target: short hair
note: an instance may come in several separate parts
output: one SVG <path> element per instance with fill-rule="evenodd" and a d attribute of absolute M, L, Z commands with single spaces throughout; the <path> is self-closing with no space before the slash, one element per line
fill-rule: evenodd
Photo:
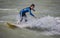
<path fill-rule="evenodd" d="M 31 4 L 30 8 L 31 6 L 35 6 L 35 4 Z"/>

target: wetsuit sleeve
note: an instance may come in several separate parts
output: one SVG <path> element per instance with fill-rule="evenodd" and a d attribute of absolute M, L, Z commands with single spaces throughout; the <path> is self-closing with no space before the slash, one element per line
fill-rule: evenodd
<path fill-rule="evenodd" d="M 29 11 L 30 15 L 33 16 L 34 16 L 31 11 L 30 9 Z"/>

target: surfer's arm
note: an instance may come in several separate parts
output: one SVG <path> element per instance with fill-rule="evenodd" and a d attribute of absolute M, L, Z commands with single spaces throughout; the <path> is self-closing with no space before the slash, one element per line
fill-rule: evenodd
<path fill-rule="evenodd" d="M 34 17 L 35 18 L 36 18 L 35 15 L 32 14 L 31 10 L 29 10 L 30 15 Z"/>
<path fill-rule="evenodd" d="M 30 9 L 29 11 L 30 15 L 34 17 L 34 16 L 31 11 Z"/>

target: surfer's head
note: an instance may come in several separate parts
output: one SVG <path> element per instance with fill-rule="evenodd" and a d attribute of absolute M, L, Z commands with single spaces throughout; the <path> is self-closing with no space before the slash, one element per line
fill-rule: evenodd
<path fill-rule="evenodd" d="M 31 4 L 30 6 L 31 10 L 33 10 L 35 6 L 35 4 Z"/>

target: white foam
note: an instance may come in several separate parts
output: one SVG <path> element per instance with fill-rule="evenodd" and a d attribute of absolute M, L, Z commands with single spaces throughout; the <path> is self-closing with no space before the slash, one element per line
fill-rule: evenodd
<path fill-rule="evenodd" d="M 23 23 L 23 25 L 28 25 L 29 27 L 46 28 L 48 29 L 49 28 L 49 30 L 52 30 L 48 32 L 51 32 L 52 34 L 58 34 L 59 33 L 60 34 L 60 17 L 51 17 L 51 16 L 46 16 L 38 19 L 30 18 L 29 16 L 28 21 L 27 23 Z M 53 31 L 53 32 L 52 31 Z M 56 33 L 55 33 L 56 32 Z"/>

